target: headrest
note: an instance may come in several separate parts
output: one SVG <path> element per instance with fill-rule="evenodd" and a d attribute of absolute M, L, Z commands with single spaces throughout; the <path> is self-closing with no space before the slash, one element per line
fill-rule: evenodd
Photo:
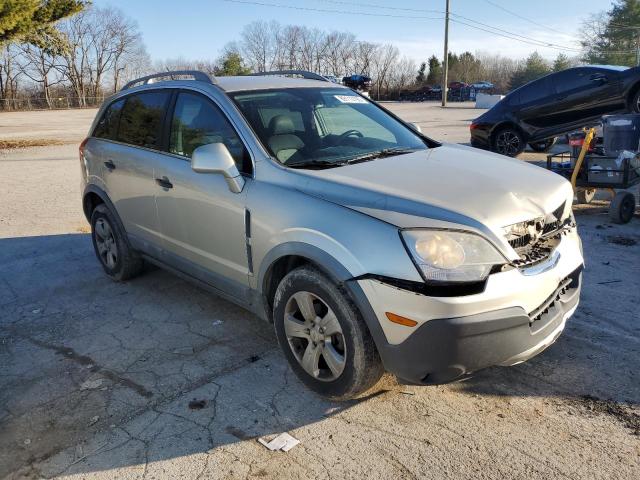
<path fill-rule="evenodd" d="M 277 135 L 290 134 L 295 132 L 295 128 L 292 120 L 290 117 L 283 115 L 277 115 L 272 118 L 269 123 L 269 129 L 272 135 Z"/>

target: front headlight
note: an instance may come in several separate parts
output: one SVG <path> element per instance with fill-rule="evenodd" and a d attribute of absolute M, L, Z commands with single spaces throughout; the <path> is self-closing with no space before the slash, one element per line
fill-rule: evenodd
<path fill-rule="evenodd" d="M 493 266 L 507 263 L 506 259 L 486 240 L 478 235 L 468 232 L 437 230 L 405 230 L 400 233 L 403 240 L 416 265 L 427 282 L 473 282 L 485 280 Z"/>

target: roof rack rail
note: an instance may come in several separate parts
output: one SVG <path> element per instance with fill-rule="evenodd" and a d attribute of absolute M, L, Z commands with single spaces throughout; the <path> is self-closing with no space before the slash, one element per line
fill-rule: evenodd
<path fill-rule="evenodd" d="M 331 81 L 319 74 L 313 72 L 302 70 L 280 70 L 276 71 L 272 71 L 253 73 L 249 75 L 254 76 L 265 76 L 288 75 L 299 75 L 306 79 L 317 80 L 321 81 L 330 82 Z"/>
<path fill-rule="evenodd" d="M 154 83 L 154 80 L 159 78 L 183 76 L 189 76 L 194 78 L 192 80 L 204 82 L 211 84 L 216 84 L 215 77 L 213 78 L 205 72 L 192 70 L 178 70 L 172 71 L 161 72 L 138 78 L 129 82 L 122 87 L 121 91 L 128 89 L 139 83 L 143 85 Z"/>

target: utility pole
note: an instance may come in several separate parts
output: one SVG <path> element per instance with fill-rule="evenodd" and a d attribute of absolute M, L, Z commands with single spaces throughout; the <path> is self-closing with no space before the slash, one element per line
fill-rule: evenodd
<path fill-rule="evenodd" d="M 446 107 L 447 103 L 448 83 L 448 36 L 449 24 L 450 4 L 450 0 L 446 0 L 445 32 L 444 45 L 443 75 L 442 76 L 442 107 Z"/>

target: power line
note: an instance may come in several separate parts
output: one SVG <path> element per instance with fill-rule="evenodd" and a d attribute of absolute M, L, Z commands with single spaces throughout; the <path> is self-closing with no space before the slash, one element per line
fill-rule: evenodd
<path fill-rule="evenodd" d="M 426 13 L 436 13 L 440 14 L 445 15 L 445 11 L 441 10 L 417 9 L 413 8 L 391 7 L 383 5 L 361 2 L 350 2 L 338 0 L 320 0 L 327 3 L 331 3 L 335 4 L 352 6 L 369 7 L 382 9 L 389 10 L 398 10 L 411 12 Z"/>
<path fill-rule="evenodd" d="M 311 7 L 303 7 L 295 5 L 289 5 L 270 3 L 248 0 L 221 0 L 228 3 L 232 3 L 252 5 L 298 10 L 303 11 L 309 11 L 325 13 L 336 13 L 354 15 L 361 15 L 379 17 L 401 18 L 408 19 L 435 20 L 440 20 L 444 17 L 432 17 L 424 16 L 387 14 L 366 12 L 345 11 L 330 9 L 326 9 Z"/>
<path fill-rule="evenodd" d="M 477 26 L 458 20 L 452 20 L 458 23 L 480 30 L 502 36 L 510 35 L 506 38 L 511 38 L 517 40 L 534 45 L 560 50 L 580 52 L 580 48 L 566 46 L 552 43 L 516 33 L 497 27 L 480 22 L 461 15 L 452 13 L 453 16 L 461 18 L 465 20 L 489 29 L 495 30 L 495 32 L 481 28 Z"/>
<path fill-rule="evenodd" d="M 487 3 L 515 17 L 519 18 L 528 22 L 532 24 L 543 28 L 554 33 L 559 33 L 564 34 L 564 32 L 560 30 L 554 29 L 544 24 L 535 21 L 514 12 L 498 4 L 497 4 L 490 0 L 483 0 Z"/>
<path fill-rule="evenodd" d="M 524 35 L 513 32 L 481 22 L 465 16 L 451 12 L 450 15 L 495 31 L 491 31 L 480 28 L 458 20 L 457 23 L 500 36 L 536 46 L 568 51 L 578 53 L 582 51 L 580 48 L 557 44 L 548 42 Z M 338 0 L 321 0 L 325 2 L 346 5 L 375 8 L 387 10 L 415 12 L 420 13 L 428 12 L 437 13 L 445 13 L 438 10 L 429 10 L 410 8 L 395 6 L 391 7 L 382 5 L 365 2 L 353 2 Z M 417 18 L 412 16 L 411 18 Z"/>
<path fill-rule="evenodd" d="M 575 53 L 582 52 L 581 48 L 565 46 L 548 42 L 512 32 L 480 22 L 458 14 L 451 12 L 450 15 L 458 18 L 451 18 L 451 21 L 461 25 L 498 36 L 530 45 Z M 351 15 L 394 18 L 428 20 L 441 20 L 445 17 L 406 15 L 341 10 L 312 7 L 304 7 L 296 5 L 289 5 L 251 0 L 221 0 L 228 3 L 263 6 L 268 7 L 289 9 L 301 11 L 308 11 L 324 13 L 335 13 Z M 361 2 L 349 2 L 337 0 L 324 0 L 334 3 L 339 3 L 345 5 L 362 6 L 399 11 L 408 11 L 418 13 L 445 13 L 435 10 L 426 10 L 412 9 L 400 7 L 390 7 Z M 612 53 L 630 53 L 625 51 Z M 457 19 L 460 18 L 467 21 Z"/>

